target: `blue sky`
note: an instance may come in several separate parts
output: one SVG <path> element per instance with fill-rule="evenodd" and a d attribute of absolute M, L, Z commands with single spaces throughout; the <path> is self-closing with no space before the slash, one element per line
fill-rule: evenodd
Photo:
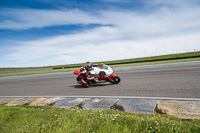
<path fill-rule="evenodd" d="M 176 53 L 187 52 L 200 50 L 200 0 L 194 0 L 121 0 L 52 0 L 0 0 L 0 67 L 26 67 L 58 65 L 77 63 L 82 63 L 88 61 L 103 61 L 143 57 Z"/>

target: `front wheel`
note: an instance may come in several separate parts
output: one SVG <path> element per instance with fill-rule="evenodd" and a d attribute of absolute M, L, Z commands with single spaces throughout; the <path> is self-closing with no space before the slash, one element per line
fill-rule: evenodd
<path fill-rule="evenodd" d="M 112 79 L 114 82 L 114 84 L 118 84 L 121 80 L 119 76 L 115 76 L 117 77 L 113 77 Z"/>

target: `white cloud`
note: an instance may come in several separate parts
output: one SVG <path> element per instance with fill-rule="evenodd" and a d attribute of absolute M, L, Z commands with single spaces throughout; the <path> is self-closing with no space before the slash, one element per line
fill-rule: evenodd
<path fill-rule="evenodd" d="M 90 13 L 76 9 L 72 10 L 47 10 L 25 9 L 4 9 L 0 10 L 0 15 L 6 16 L 6 19 L 0 23 L 0 29 L 19 29 L 40 28 L 49 26 L 66 25 L 72 25 L 81 24 L 85 25 L 90 24 L 100 24 L 104 25 L 108 24 L 118 26 L 128 29 L 136 30 L 137 34 L 139 31 L 144 32 L 148 31 L 152 32 L 152 30 L 163 30 L 175 28 L 187 28 L 199 26 L 200 14 L 199 7 L 193 6 L 189 6 L 183 9 L 177 8 L 171 8 L 167 6 L 161 6 L 152 12 L 148 13 L 146 12 L 142 12 L 138 13 L 138 12 L 118 10 L 118 11 L 114 10 L 98 11 L 98 13 Z M 176 5 L 177 2 L 167 1 L 169 2 L 157 1 L 153 1 L 154 4 L 159 3 L 165 3 L 160 5 L 165 5 L 167 3 L 172 3 Z M 189 2 L 186 1 L 178 5 L 184 5 Z"/>
<path fill-rule="evenodd" d="M 200 44 L 200 38 L 199 40 L 200 33 L 184 34 L 176 36 L 171 36 L 165 37 L 167 36 L 149 38 L 145 38 L 136 40 L 130 38 L 125 40 L 123 39 L 114 39 L 108 35 L 107 30 L 106 31 L 104 26 L 103 29 L 100 28 L 89 31 L 87 33 L 83 33 L 56 37 L 51 39 L 47 39 L 27 42 L 23 42 L 23 45 L 17 47 L 16 52 L 12 53 L 7 57 L 9 60 L 13 60 L 26 61 L 44 59 L 44 66 L 48 61 L 54 64 L 58 64 L 77 63 L 88 61 L 102 61 L 122 59 L 141 57 L 152 56 L 157 55 L 170 54 L 174 53 L 181 52 L 193 51 L 193 49 L 200 49 L 199 42 Z M 83 34 L 85 38 L 83 40 Z"/>
<path fill-rule="evenodd" d="M 85 24 L 96 23 L 100 22 L 97 18 L 83 11 L 77 10 L 79 9 L 69 10 L 46 10 L 28 9 L 2 9 L 4 10 L 0 10 L 0 15 L 5 16 L 10 19 L 8 19 L 1 22 L 0 23 L 0 29 L 20 29 L 39 28 L 49 26 L 63 25 L 78 24 Z"/>
<path fill-rule="evenodd" d="M 200 12 L 199 8 L 195 6 L 193 7 L 184 5 L 185 8 L 180 8 L 176 9 L 167 7 L 161 7 L 149 13 L 141 13 L 130 11 L 113 11 L 109 10 L 105 11 L 99 11 L 99 13 L 94 15 L 83 11 L 77 10 L 32 10 L 29 9 L 23 10 L 14 9 L 7 12 L 10 16 L 14 15 L 19 21 L 13 20 L 7 23 L 4 22 L 0 23 L 0 28 L 5 29 L 24 29 L 36 27 L 76 24 L 87 24 L 96 23 L 104 25 L 108 24 L 113 26 L 100 26 L 100 27 L 68 35 L 64 35 L 48 38 L 30 41 L 18 42 L 21 45 L 11 48 L 15 51 L 13 53 L 9 53 L 6 57 L 7 60 L 26 61 L 34 61 L 44 59 L 43 65 L 61 64 L 70 63 L 76 63 L 88 61 L 103 61 L 150 56 L 192 51 L 195 50 L 200 50 L 200 38 L 199 40 L 200 32 L 199 33 L 200 25 Z"/>

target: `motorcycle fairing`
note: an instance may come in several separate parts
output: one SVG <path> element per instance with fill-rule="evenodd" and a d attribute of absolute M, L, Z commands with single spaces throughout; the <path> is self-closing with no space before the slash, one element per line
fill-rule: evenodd
<path fill-rule="evenodd" d="M 78 71 L 74 71 L 73 74 L 78 75 L 79 75 L 80 71 L 81 70 L 76 70 Z"/>
<path fill-rule="evenodd" d="M 116 74 L 112 74 L 108 77 L 111 79 L 114 77 L 116 77 Z"/>

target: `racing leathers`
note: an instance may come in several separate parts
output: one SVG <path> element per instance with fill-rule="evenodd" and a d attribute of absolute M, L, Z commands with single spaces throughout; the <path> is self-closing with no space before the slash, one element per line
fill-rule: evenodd
<path fill-rule="evenodd" d="M 85 66 L 82 66 L 80 70 L 79 77 L 78 75 L 79 79 L 85 87 L 89 87 L 88 82 L 86 81 L 90 81 L 94 80 L 94 77 L 90 77 L 90 75 L 89 77 L 90 71 L 87 70 Z"/>

